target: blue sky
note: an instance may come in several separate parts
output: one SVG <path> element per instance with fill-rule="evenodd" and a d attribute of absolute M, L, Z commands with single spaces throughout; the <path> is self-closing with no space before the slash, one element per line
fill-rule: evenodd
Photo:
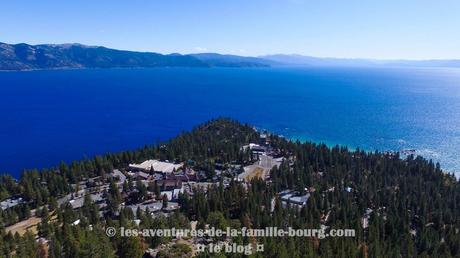
<path fill-rule="evenodd" d="M 291 53 L 327 57 L 368 58 L 391 59 L 433 59 L 460 58 L 460 0 L 382 0 L 378 1 L 362 0 L 169 0 L 111 0 L 62 0 L 58 1 L 44 0 L 36 1 L 8 0 L 2 2 L 0 8 L 0 41 L 10 43 L 68 43 L 75 42 L 92 45 L 102 45 L 113 48 L 168 53 L 214 52 L 245 55 L 257 55 L 281 53 Z"/>

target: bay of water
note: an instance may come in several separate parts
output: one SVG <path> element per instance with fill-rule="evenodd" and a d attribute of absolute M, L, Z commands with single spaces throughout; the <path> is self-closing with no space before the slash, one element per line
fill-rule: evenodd
<path fill-rule="evenodd" d="M 460 173 L 460 69 L 402 68 L 164 68 L 150 69 L 112 69 L 0 72 L 0 171 L 12 173 L 16 178 L 22 169 L 56 166 L 61 160 L 69 161 L 104 153 L 132 149 L 170 138 L 209 119 L 222 116 L 237 119 L 294 139 L 345 145 L 370 150 L 392 150 L 415 149 L 417 154 L 440 162 L 444 170 Z"/>

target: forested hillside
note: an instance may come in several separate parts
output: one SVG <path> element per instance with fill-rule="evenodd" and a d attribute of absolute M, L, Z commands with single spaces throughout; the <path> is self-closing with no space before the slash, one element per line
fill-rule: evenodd
<path fill-rule="evenodd" d="M 92 68 L 132 68 L 171 67 L 266 67 L 270 62 L 262 59 L 212 54 L 213 58 L 210 59 L 200 55 L 162 54 L 150 52 L 140 52 L 112 49 L 100 46 L 88 46 L 80 44 L 53 44 L 31 45 L 22 43 L 20 44 L 8 44 L 0 42 L 0 70 L 26 70 L 47 69 Z"/>
<path fill-rule="evenodd" d="M 129 164 L 153 158 L 185 163 L 185 167 L 210 174 L 202 182 L 212 182 L 215 164 L 250 164 L 254 157 L 241 149 L 242 145 L 257 141 L 261 135 L 251 127 L 229 119 L 217 119 L 208 122 L 167 142 L 146 146 L 137 150 L 106 155 L 42 170 L 26 171 L 18 181 L 8 176 L 0 177 L 0 194 L 2 199 L 20 195 L 26 202 L 12 208 L 0 211 L 1 228 L 0 235 L 0 257 L 140 257 L 147 248 L 155 248 L 172 240 L 167 237 L 109 237 L 104 233 L 107 226 L 133 228 L 189 228 L 191 221 L 196 221 L 199 228 L 207 224 L 220 228 L 260 228 L 269 227 L 318 228 L 322 225 L 331 228 L 347 228 L 356 230 L 356 236 L 343 238 L 304 238 L 272 237 L 262 238 L 238 237 L 231 240 L 237 243 L 264 243 L 264 251 L 251 255 L 255 257 L 460 257 L 460 183 L 456 178 L 443 172 L 438 165 L 419 157 L 402 158 L 396 153 L 365 152 L 360 150 L 352 151 L 344 147 L 329 148 L 321 144 L 293 142 L 275 135 L 270 136 L 270 146 L 285 158 L 280 166 L 272 169 L 268 180 L 256 179 L 247 184 L 234 179 L 227 185 L 217 182 L 207 190 L 197 188 L 191 193 L 180 194 L 178 201 L 181 209 L 166 217 L 153 217 L 146 212 L 124 208 L 121 204 L 124 191 L 129 188 L 145 191 L 141 183 L 130 182 L 120 191 L 111 175 L 114 168 L 124 171 Z M 70 193 L 78 193 L 79 181 L 99 177 L 111 184 L 106 192 L 108 212 L 99 213 L 97 205 L 87 195 L 81 209 L 73 209 L 69 203 L 58 204 L 56 199 Z M 310 197 L 306 205 L 300 208 L 281 206 L 279 194 L 284 189 L 293 189 L 301 193 L 310 192 Z M 8 233 L 6 227 L 35 214 L 41 218 L 37 233 L 28 232 L 23 235 Z M 186 247 L 178 245 L 173 248 L 159 252 L 158 257 L 184 257 L 192 252 Z M 223 254 L 197 253 L 201 257 L 222 257 Z M 35 237 L 41 237 L 45 242 L 36 242 Z M 133 222 L 135 218 L 140 220 L 139 225 Z M 231 255 L 242 258 L 241 253 Z"/>

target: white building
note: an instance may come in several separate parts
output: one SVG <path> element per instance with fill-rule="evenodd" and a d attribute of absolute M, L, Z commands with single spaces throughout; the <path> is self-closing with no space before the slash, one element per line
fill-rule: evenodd
<path fill-rule="evenodd" d="M 129 168 L 136 170 L 149 171 L 153 169 L 154 172 L 165 173 L 171 173 L 174 171 L 176 171 L 183 166 L 183 163 L 176 164 L 168 162 L 165 162 L 157 160 L 147 160 L 139 164 L 129 164 Z"/>

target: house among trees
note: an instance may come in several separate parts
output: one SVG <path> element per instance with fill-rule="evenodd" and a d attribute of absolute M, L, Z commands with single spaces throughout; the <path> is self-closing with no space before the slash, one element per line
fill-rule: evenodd
<path fill-rule="evenodd" d="M 262 146 L 268 146 L 270 145 L 269 134 L 267 133 L 263 133 L 261 134 L 260 135 L 259 140 L 259 144 Z"/>
<path fill-rule="evenodd" d="M 279 193 L 279 194 L 283 207 L 285 207 L 289 204 L 291 206 L 297 206 L 300 208 L 307 204 L 307 202 L 310 196 L 310 193 L 306 193 L 305 195 L 300 195 L 298 192 L 290 190 L 286 190 Z"/>
<path fill-rule="evenodd" d="M 23 198 L 19 197 L 20 198 L 10 198 L 5 200 L 1 202 L 0 201 L 0 206 L 2 210 L 6 210 L 7 209 L 15 206 L 19 204 L 24 203 Z"/>
<path fill-rule="evenodd" d="M 265 146 L 262 146 L 258 144 L 252 143 L 250 143 L 250 144 L 242 146 L 241 150 L 243 151 L 247 151 L 249 149 L 252 153 L 253 154 L 265 154 L 265 153 L 267 149 Z"/>

